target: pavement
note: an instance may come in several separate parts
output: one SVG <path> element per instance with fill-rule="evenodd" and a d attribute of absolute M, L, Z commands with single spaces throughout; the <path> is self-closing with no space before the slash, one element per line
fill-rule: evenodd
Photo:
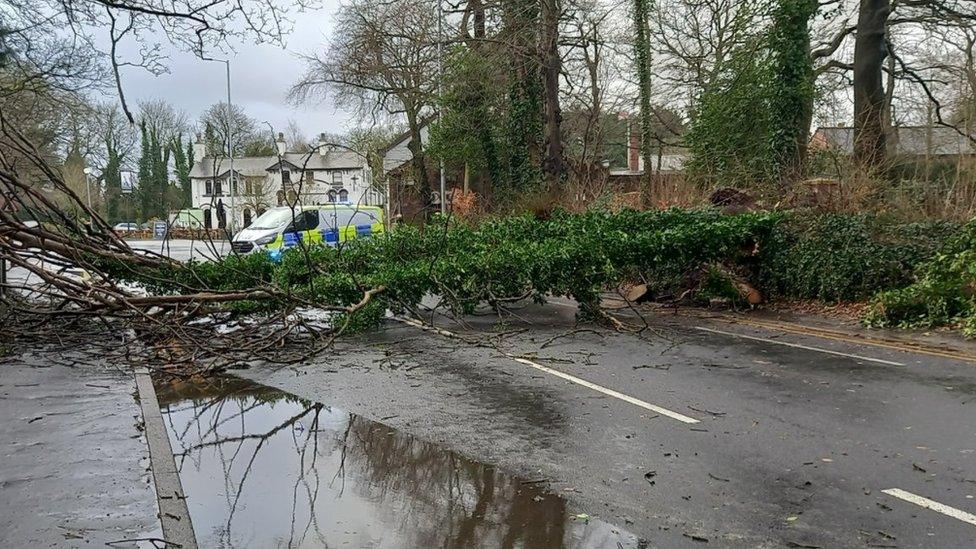
<path fill-rule="evenodd" d="M 575 305 L 559 301 L 545 307 L 529 306 L 500 317 L 490 313 L 465 319 L 464 325 L 435 315 L 440 334 L 391 319 L 379 332 L 345 342 L 314 364 L 281 369 L 259 368 L 242 372 L 246 377 L 328 405 L 334 405 L 523 478 L 548 479 L 547 490 L 565 497 L 574 508 L 645 538 L 654 547 L 912 547 L 973 547 L 976 537 L 976 363 L 880 346 L 653 311 L 642 334 L 622 333 L 575 323 Z M 636 325 L 638 320 L 621 310 L 623 321 Z"/>
<path fill-rule="evenodd" d="M 154 490 L 149 471 L 149 457 L 141 427 L 141 413 L 133 394 L 135 386 L 131 372 L 103 364 L 82 363 L 69 352 L 52 354 L 20 351 L 0 359 L 0 546 L 13 548 L 44 547 L 104 547 L 111 542 L 114 547 L 153 546 L 132 540 L 161 537 Z"/>

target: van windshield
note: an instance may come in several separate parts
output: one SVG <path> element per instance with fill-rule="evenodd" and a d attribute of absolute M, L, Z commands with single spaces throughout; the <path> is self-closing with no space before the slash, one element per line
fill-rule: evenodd
<path fill-rule="evenodd" d="M 302 215 L 302 210 L 298 209 L 293 210 L 287 207 L 280 207 L 270 209 L 255 219 L 249 229 L 264 230 L 279 229 L 284 227 L 290 223 L 294 219 L 300 219 Z"/>

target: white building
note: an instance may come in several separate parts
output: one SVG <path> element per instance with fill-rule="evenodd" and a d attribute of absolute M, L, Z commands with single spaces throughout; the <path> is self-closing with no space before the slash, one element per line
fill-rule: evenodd
<path fill-rule="evenodd" d="M 224 156 L 211 157 L 199 135 L 194 146 L 195 163 L 190 172 L 193 208 L 203 210 L 203 225 L 212 229 L 221 226 L 220 210 L 229 219 L 233 202 L 237 228 L 246 227 L 256 217 L 270 207 L 298 203 L 308 205 L 342 202 L 365 205 L 383 205 L 384 193 L 372 188 L 370 172 L 365 157 L 355 152 L 326 146 L 321 138 L 318 146 L 312 151 L 301 153 L 286 152 L 283 138 L 280 133 L 276 143 L 278 154 L 274 156 L 233 158 L 234 186 L 231 186 L 230 160 Z"/>

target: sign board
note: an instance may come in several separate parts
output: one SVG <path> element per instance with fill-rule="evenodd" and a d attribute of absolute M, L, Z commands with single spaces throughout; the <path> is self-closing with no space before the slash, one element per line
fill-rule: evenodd
<path fill-rule="evenodd" d="M 168 224 L 166 221 L 155 221 L 153 224 L 153 237 L 156 239 L 164 239 L 166 236 Z"/>
<path fill-rule="evenodd" d="M 123 193 L 131 193 L 136 188 L 137 184 L 138 176 L 136 172 L 126 171 L 120 172 L 121 184 L 121 189 Z"/>

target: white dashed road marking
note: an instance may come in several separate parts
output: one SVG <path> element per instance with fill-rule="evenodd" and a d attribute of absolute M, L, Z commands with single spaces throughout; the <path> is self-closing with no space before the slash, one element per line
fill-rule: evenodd
<path fill-rule="evenodd" d="M 905 366 L 904 363 L 869 357 L 836 351 L 793 343 L 746 335 L 703 327 L 698 326 L 694 329 L 701 331 L 729 336 L 785 346 L 851 358 L 888 365 L 897 366 Z"/>
<path fill-rule="evenodd" d="M 503 353 L 507 357 L 515 361 L 528 366 L 606 395 L 687 424 L 696 424 L 700 421 L 693 418 L 644 401 L 557 370 L 539 364 L 524 358 L 513 356 L 507 353 Z M 446 337 L 458 338 L 459 336 L 447 330 L 427 325 L 412 318 L 394 317 L 395 319 L 415 327 L 440 334 Z"/>
<path fill-rule="evenodd" d="M 886 494 L 930 510 L 935 511 L 972 525 L 976 526 L 976 515 L 949 506 L 921 496 L 896 488 L 881 490 Z"/>

